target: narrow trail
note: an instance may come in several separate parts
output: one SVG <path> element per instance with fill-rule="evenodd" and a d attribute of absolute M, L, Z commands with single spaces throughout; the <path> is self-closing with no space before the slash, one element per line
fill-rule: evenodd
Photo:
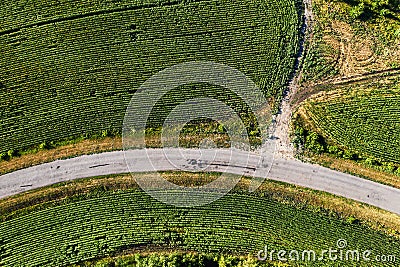
<path fill-rule="evenodd" d="M 281 104 L 279 113 L 276 117 L 276 127 L 274 136 L 277 140 L 276 155 L 278 157 L 289 159 L 294 159 L 294 148 L 290 139 L 290 124 L 293 108 L 292 101 L 297 94 L 299 89 L 299 84 L 302 74 L 301 65 L 305 55 L 305 46 L 307 41 L 311 41 L 312 37 L 312 32 L 314 17 L 312 11 L 312 0 L 304 0 L 304 12 L 302 20 L 301 37 L 299 45 L 299 50 L 294 69 L 293 77 L 287 89 L 284 93 L 284 96 Z"/>
<path fill-rule="evenodd" d="M 302 102 L 316 94 L 322 91 L 326 90 L 326 86 L 335 87 L 344 85 L 348 85 L 370 80 L 379 79 L 383 77 L 387 78 L 388 77 L 393 77 L 400 76 L 400 68 L 394 68 L 392 69 L 388 69 L 376 71 L 347 77 L 340 77 L 324 81 L 319 82 L 310 86 L 306 88 L 291 99 L 291 104 L 294 109 L 299 106 Z"/>

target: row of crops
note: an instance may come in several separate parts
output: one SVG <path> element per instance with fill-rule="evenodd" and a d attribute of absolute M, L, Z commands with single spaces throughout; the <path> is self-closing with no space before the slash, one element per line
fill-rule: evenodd
<path fill-rule="evenodd" d="M 322 98 L 315 101 L 310 100 L 303 106 L 307 111 L 307 115 L 313 124 L 329 141 L 356 152 L 362 155 L 367 155 L 382 161 L 400 163 L 400 89 L 397 79 L 383 83 L 375 83 L 350 87 L 342 88 L 325 99 Z"/>
<path fill-rule="evenodd" d="M 95 1 L 83 0 L 78 2 L 71 0 L 47 1 L 34 2 L 5 0 L 3 2 L 7 9 L 0 10 L 1 32 L 6 32 L 25 27 L 28 25 L 43 24 L 49 21 L 60 20 L 64 20 L 68 18 L 80 16 L 86 16 L 87 14 L 110 13 L 117 12 L 123 10 L 128 10 L 144 8 L 149 8 L 157 6 L 163 6 L 193 2 L 199 2 L 207 0 L 178 0 L 174 1 L 168 0 L 119 0 L 115 1 L 111 0 Z M 6 19 L 12 17 L 12 20 Z"/>
<path fill-rule="evenodd" d="M 225 1 L 105 1 L 93 3 L 88 1 L 67 1 L 55 3 L 16 1 L 6 8 L 7 1 L 1 3 L 2 31 L 0 35 L 0 124 L 1 131 L 0 152 L 23 149 L 43 143 L 99 133 L 104 130 L 120 132 L 125 110 L 132 96 L 142 83 L 164 68 L 183 62 L 204 60 L 227 64 L 242 71 L 259 85 L 267 97 L 279 98 L 292 72 L 298 41 L 299 17 L 295 2 L 291 0 L 262 1 L 258 0 L 229 2 Z M 35 12 L 40 12 L 41 16 L 31 16 Z M 99 12 L 106 9 L 110 12 Z M 220 96 L 226 92 L 218 92 Z"/>
<path fill-rule="evenodd" d="M 97 261 L 92 261 L 70 266 L 76 267 L 83 266 L 102 267 L 107 266 L 130 267 L 134 266 L 137 267 L 145 267 L 149 266 L 156 267 L 172 266 L 177 267 L 206 267 L 210 266 L 217 267 L 263 267 L 281 266 L 281 263 L 275 263 L 259 261 L 253 257 L 249 256 L 221 255 L 209 253 L 188 253 L 177 252 L 173 253 L 153 253 L 149 254 L 147 253 L 143 255 L 138 253 L 131 255 L 112 258 L 101 259 Z"/>
<path fill-rule="evenodd" d="M 20 213 L 17 217 L 0 223 L 0 264 L 7 266 L 61 266 L 112 254 L 125 249 L 155 248 L 184 250 L 201 252 L 238 253 L 243 254 L 256 253 L 267 245 L 272 250 L 314 250 L 319 254 L 323 249 L 336 248 L 337 239 L 345 239 L 348 243 L 348 249 L 371 250 L 373 255 L 392 254 L 399 255 L 399 240 L 374 231 L 367 227 L 359 224 L 350 224 L 336 218 L 296 208 L 287 204 L 283 204 L 267 197 L 257 196 L 239 192 L 230 194 L 209 205 L 195 208 L 179 208 L 160 203 L 140 190 L 105 192 L 101 195 L 68 203 L 61 204 L 38 211 Z M 326 259 L 324 261 L 302 262 L 311 266 L 344 266 L 342 261 L 333 262 Z M 351 262 L 349 266 L 368 266 L 361 262 Z M 164 192 L 172 197 L 175 192 Z M 378 262 L 375 266 L 382 266 Z"/>

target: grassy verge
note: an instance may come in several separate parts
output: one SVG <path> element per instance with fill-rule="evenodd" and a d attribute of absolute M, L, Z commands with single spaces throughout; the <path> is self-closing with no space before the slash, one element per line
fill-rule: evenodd
<path fill-rule="evenodd" d="M 70 144 L 62 144 L 53 148 L 44 148 L 40 150 L 34 150 L 28 151 L 19 156 L 15 156 L 6 160 L 0 160 L 0 174 L 8 173 L 17 170 L 52 161 L 88 154 L 98 153 L 110 151 L 121 150 L 122 148 L 122 137 L 105 137 L 107 138 L 91 139 L 77 139 L 68 143 Z"/>
<path fill-rule="evenodd" d="M 22 152 L 1 158 L 0 159 L 0 175 L 15 171 L 21 169 L 57 160 L 69 158 L 84 155 L 113 151 L 122 150 L 123 146 L 122 137 L 118 135 L 112 135 L 110 136 L 98 136 L 91 138 L 81 138 L 50 144 L 32 149 L 26 150 Z M 200 142 L 206 138 L 214 143 L 218 147 L 227 147 L 230 143 L 230 137 L 214 123 L 187 124 L 182 130 L 179 137 L 179 146 L 188 148 L 199 147 Z M 152 132 L 146 135 L 146 147 L 151 148 L 160 148 L 164 146 L 161 140 L 161 129 L 154 129 Z M 260 141 L 258 136 L 252 136 L 250 143 L 255 144 Z M 166 137 L 165 142 L 169 143 L 171 138 Z M 130 139 L 130 145 L 134 145 L 133 139 Z M 138 140 L 138 148 L 140 143 Z"/>

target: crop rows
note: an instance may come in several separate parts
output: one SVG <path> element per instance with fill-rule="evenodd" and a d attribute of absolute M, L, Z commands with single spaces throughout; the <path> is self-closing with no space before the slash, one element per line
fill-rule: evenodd
<path fill-rule="evenodd" d="M 327 101 L 316 101 L 306 104 L 306 108 L 313 124 L 321 130 L 328 139 L 334 142 L 359 153 L 370 156 L 390 162 L 400 163 L 400 98 L 398 89 L 395 87 L 389 90 L 375 89 L 371 91 L 354 95 L 347 93 L 344 95 L 340 94 Z"/>
<path fill-rule="evenodd" d="M 127 10 L 153 7 L 156 6 L 164 6 L 176 4 L 182 4 L 190 1 L 180 0 L 175 1 L 167 0 L 127 0 L 111 1 L 107 0 L 103 1 L 97 1 L 83 0 L 78 2 L 71 0 L 63 0 L 55 2 L 42 2 L 38 3 L 21 1 L 4 0 L 3 4 L 9 8 L 0 10 L 0 16 L 1 26 L 0 31 L 5 32 L 23 27 L 27 25 L 41 24 L 47 21 L 60 20 L 65 20 L 66 18 L 78 16 L 83 16 L 89 13 L 99 13 L 116 12 L 119 10 Z M 200 2 L 206 0 L 192 0 L 189 2 Z M 12 17 L 12 20 L 6 19 Z"/>
<path fill-rule="evenodd" d="M 23 149 L 37 144 L 98 133 L 104 130 L 120 131 L 125 110 L 136 89 L 152 75 L 165 68 L 182 62 L 204 60 L 219 62 L 239 69 L 259 84 L 266 96 L 279 98 L 292 70 L 298 42 L 298 16 L 294 2 L 287 0 L 277 0 L 272 2 L 254 1 L 227 2 L 223 1 L 188 1 L 184 4 L 162 4 L 136 9 L 130 9 L 104 14 L 98 14 L 26 27 L 20 26 L 34 24 L 32 16 L 25 18 L 33 7 L 28 5 L 13 17 L 5 7 L 2 11 L 7 17 L 6 30 L 20 27 L 18 31 L 0 34 L 0 47 L 2 55 L 0 59 L 0 127 L 2 131 L 0 141 L 0 152 Z M 116 4 L 111 3 L 87 5 L 88 1 L 80 1 L 74 8 L 82 14 L 106 7 L 112 9 Z M 65 1 L 51 8 L 60 9 L 57 16 L 69 17 L 62 7 L 69 7 L 70 1 Z M 46 10 L 45 4 L 41 2 L 34 8 Z M 132 1 L 132 5 L 146 1 Z M 20 5 L 18 0 L 14 6 Z"/>
<path fill-rule="evenodd" d="M 166 248 L 177 248 L 202 252 L 225 252 L 254 253 L 268 245 L 275 249 L 312 249 L 321 250 L 330 246 L 334 246 L 337 239 L 345 237 L 349 244 L 355 248 L 370 249 L 369 245 L 374 243 L 374 249 L 391 253 L 399 252 L 398 241 L 381 235 L 361 225 L 345 224 L 339 220 L 301 210 L 264 198 L 239 194 L 228 195 L 212 204 L 198 208 L 176 208 L 158 202 L 141 191 L 121 191 L 94 198 L 70 203 L 23 215 L 0 224 L 0 264 L 7 266 L 59 266 L 110 254 L 124 248 L 134 248 L 150 246 L 160 246 Z"/>

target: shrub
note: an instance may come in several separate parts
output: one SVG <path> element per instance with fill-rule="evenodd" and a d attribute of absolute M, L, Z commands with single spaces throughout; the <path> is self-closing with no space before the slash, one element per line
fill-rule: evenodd
<path fill-rule="evenodd" d="M 347 222 L 350 224 L 355 224 L 359 223 L 359 220 L 351 216 L 347 218 L 346 221 Z"/>
<path fill-rule="evenodd" d="M 365 6 L 363 2 L 359 4 L 358 5 L 353 7 L 350 10 L 350 14 L 349 12 L 350 16 L 354 19 L 357 19 L 361 17 L 365 12 Z"/>
<path fill-rule="evenodd" d="M 8 150 L 7 154 L 7 158 L 10 159 L 16 156 L 17 156 L 18 153 L 16 153 L 18 152 L 12 149 L 10 150 Z"/>
<path fill-rule="evenodd" d="M 310 132 L 308 136 L 306 138 L 305 147 L 310 150 L 314 152 L 319 154 L 323 152 L 325 150 L 320 137 L 317 133 L 313 132 Z"/>
<path fill-rule="evenodd" d="M 3 160 L 7 160 L 7 153 L 5 152 L 1 153 L 0 154 L 0 161 Z"/>
<path fill-rule="evenodd" d="M 50 144 L 45 141 L 41 143 L 38 148 L 41 150 L 43 150 L 51 148 Z"/>

